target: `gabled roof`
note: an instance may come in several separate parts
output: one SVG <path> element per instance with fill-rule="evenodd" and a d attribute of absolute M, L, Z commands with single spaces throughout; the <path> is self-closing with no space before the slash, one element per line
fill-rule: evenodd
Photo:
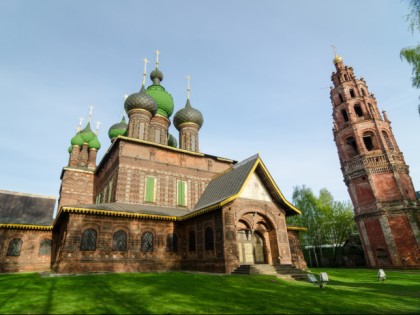
<path fill-rule="evenodd" d="M 10 191 L 0 190 L 0 223 L 2 226 L 9 225 L 18 226 L 16 225 L 35 226 L 51 226 L 53 222 L 53 215 L 56 201 L 55 197 L 44 196 L 20 193 Z"/>
<path fill-rule="evenodd" d="M 245 187 L 251 175 L 255 172 L 258 174 L 269 193 L 275 202 L 282 206 L 285 210 L 287 215 L 291 215 L 300 214 L 301 212 L 289 202 L 284 197 L 269 173 L 258 154 L 257 154 L 241 162 L 236 164 L 231 168 L 225 172 L 215 177 L 209 184 L 194 208 L 194 211 L 203 210 L 209 208 L 219 207 L 238 198 Z"/>

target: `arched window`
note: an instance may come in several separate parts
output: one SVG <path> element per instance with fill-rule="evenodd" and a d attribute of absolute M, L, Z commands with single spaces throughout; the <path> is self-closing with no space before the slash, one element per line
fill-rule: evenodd
<path fill-rule="evenodd" d="M 205 231 L 205 250 L 214 250 L 214 235 L 213 230 L 211 227 L 207 227 Z"/>
<path fill-rule="evenodd" d="M 167 236 L 166 247 L 168 252 L 178 252 L 178 238 L 176 234 L 168 234 Z"/>
<path fill-rule="evenodd" d="M 196 249 L 196 242 L 195 233 L 194 231 L 190 231 L 189 236 L 189 251 L 195 251 Z"/>
<path fill-rule="evenodd" d="M 394 147 L 392 142 L 390 138 L 386 132 L 384 131 L 382 131 L 382 134 L 388 147 L 390 150 L 394 150 Z"/>
<path fill-rule="evenodd" d="M 361 108 L 360 104 L 357 104 L 354 106 L 354 110 L 357 116 L 359 117 L 363 117 L 363 112 Z"/>
<path fill-rule="evenodd" d="M 112 249 L 114 251 L 127 251 L 127 234 L 126 232 L 122 230 L 118 230 L 113 234 Z"/>
<path fill-rule="evenodd" d="M 373 133 L 374 132 L 367 132 L 363 134 L 363 141 L 367 150 L 370 151 L 374 150 L 376 146 L 375 143 L 375 137 Z"/>
<path fill-rule="evenodd" d="M 350 150 L 349 149 L 350 155 L 351 157 L 357 155 L 358 153 L 357 145 L 355 139 L 353 137 L 348 137 L 346 140 L 346 144 L 349 146 Z"/>
<path fill-rule="evenodd" d="M 353 89 L 351 89 L 349 90 L 351 98 L 354 98 L 355 97 L 355 93 Z"/>
<path fill-rule="evenodd" d="M 366 96 L 366 93 L 364 89 L 362 87 L 361 89 L 362 95 L 365 96 Z"/>
<path fill-rule="evenodd" d="M 141 251 L 144 252 L 153 252 L 154 242 L 154 238 L 153 233 L 149 232 L 146 232 L 142 234 L 141 241 Z"/>
<path fill-rule="evenodd" d="M 340 101 L 340 103 L 344 102 L 343 96 L 340 94 L 342 93 L 338 94 Z"/>
<path fill-rule="evenodd" d="M 345 122 L 348 122 L 349 120 L 347 113 L 345 109 L 342 109 L 341 111 L 343 118 Z"/>
<path fill-rule="evenodd" d="M 96 249 L 96 247 L 97 233 L 95 229 L 87 229 L 83 231 L 82 236 L 80 250 L 83 251 L 95 251 Z"/>
<path fill-rule="evenodd" d="M 43 239 L 40 244 L 39 251 L 38 255 L 40 256 L 49 255 L 51 254 L 51 246 L 52 242 L 51 239 Z"/>
<path fill-rule="evenodd" d="M 23 242 L 20 238 L 15 238 L 10 241 L 9 244 L 7 252 L 7 256 L 20 256 L 22 246 Z"/>

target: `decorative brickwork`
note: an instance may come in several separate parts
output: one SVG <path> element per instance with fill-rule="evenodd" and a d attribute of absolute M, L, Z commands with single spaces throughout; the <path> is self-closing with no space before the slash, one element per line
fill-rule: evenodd
<path fill-rule="evenodd" d="M 334 126 L 333 131 L 344 179 L 354 206 L 355 217 L 359 231 L 368 265 L 372 267 L 397 267 L 416 268 L 420 267 L 420 252 L 419 219 L 420 205 L 416 198 L 415 191 L 409 173 L 408 167 L 394 137 L 389 120 L 385 112 L 381 115 L 374 95 L 370 93 L 364 79 L 357 79 L 354 75 L 352 67 L 345 66 L 340 57 L 336 57 L 334 61 L 336 69 L 331 78 L 334 85 L 330 92 L 333 109 Z"/>

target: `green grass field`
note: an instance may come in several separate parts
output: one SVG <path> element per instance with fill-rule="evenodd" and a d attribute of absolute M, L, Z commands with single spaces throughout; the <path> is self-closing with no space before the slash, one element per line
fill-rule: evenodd
<path fill-rule="evenodd" d="M 420 314 L 420 270 L 412 271 L 387 271 L 387 280 L 383 283 L 378 281 L 376 274 L 377 270 L 359 269 L 325 269 L 311 269 L 316 276 L 322 271 L 327 271 L 331 281 L 322 289 L 307 282 L 299 281 L 284 281 L 272 276 L 222 275 L 177 272 L 165 273 L 148 273 L 42 277 L 37 273 L 14 274 L 0 274 L 0 314 L 6 314 L 72 314 L 184 314 L 188 313 L 197 314 L 271 314 L 276 313 L 303 314 Z"/>

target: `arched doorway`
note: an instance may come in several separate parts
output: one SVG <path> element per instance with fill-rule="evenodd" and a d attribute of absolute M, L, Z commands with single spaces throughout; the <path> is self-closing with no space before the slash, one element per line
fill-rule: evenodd
<path fill-rule="evenodd" d="M 237 231 L 238 248 L 239 256 L 239 262 L 242 264 L 251 264 L 258 263 L 262 264 L 266 263 L 265 255 L 264 250 L 264 241 L 260 235 L 256 232 L 252 233 L 252 231 L 247 229 Z"/>
<path fill-rule="evenodd" d="M 276 234 L 274 229 L 270 221 L 266 217 L 255 212 L 243 214 L 237 225 L 237 235 L 238 259 L 240 264 L 261 264 L 272 263 L 273 259 L 272 255 L 274 254 L 271 247 L 277 247 Z M 273 248 L 275 252 L 279 250 L 277 248 Z"/>

